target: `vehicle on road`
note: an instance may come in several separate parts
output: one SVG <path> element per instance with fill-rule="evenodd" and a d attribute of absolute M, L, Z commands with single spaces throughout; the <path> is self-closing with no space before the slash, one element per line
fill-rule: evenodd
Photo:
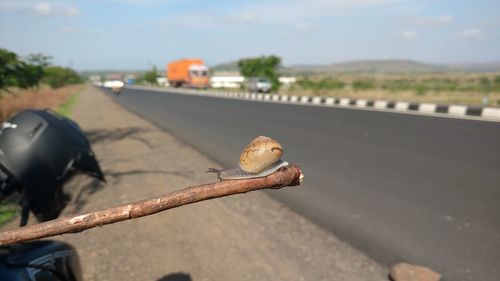
<path fill-rule="evenodd" d="M 124 87 L 125 83 L 119 80 L 111 80 L 113 81 L 108 81 L 104 82 L 104 87 L 107 88 L 111 89 L 114 94 L 119 94 L 122 88 Z"/>
<path fill-rule="evenodd" d="M 208 88 L 209 86 L 208 68 L 201 59 L 183 59 L 176 61 L 172 62 L 167 65 L 166 76 L 169 84 L 174 87 L 201 88 Z"/>
<path fill-rule="evenodd" d="M 272 87 L 271 83 L 267 78 L 257 77 L 252 77 L 251 79 L 250 77 L 246 83 L 246 89 L 251 92 L 264 93 L 268 93 L 270 92 Z"/>

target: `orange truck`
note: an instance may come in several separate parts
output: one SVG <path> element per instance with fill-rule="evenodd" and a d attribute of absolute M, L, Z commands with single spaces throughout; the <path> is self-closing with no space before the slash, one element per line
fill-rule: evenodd
<path fill-rule="evenodd" d="M 184 59 L 172 62 L 167 65 L 167 71 L 166 76 L 170 85 L 174 87 L 204 88 L 208 88 L 209 86 L 208 68 L 201 59 Z"/>

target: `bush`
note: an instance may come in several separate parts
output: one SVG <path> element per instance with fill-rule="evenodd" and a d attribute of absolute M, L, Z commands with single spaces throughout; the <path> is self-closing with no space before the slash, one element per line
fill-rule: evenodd
<path fill-rule="evenodd" d="M 38 86 L 44 75 L 44 71 L 43 67 L 21 62 L 21 66 L 18 70 L 17 77 L 17 86 L 24 89 L 33 88 Z"/>
<path fill-rule="evenodd" d="M 81 77 L 72 69 L 56 66 L 50 66 L 45 69 L 45 76 L 43 80 L 46 83 L 52 87 L 50 88 L 59 88 L 67 85 L 81 83 L 82 81 Z"/>
<path fill-rule="evenodd" d="M 150 84 L 156 85 L 157 83 L 158 72 L 156 66 L 153 66 L 151 70 L 144 73 L 142 77 L 140 77 L 139 81 L 142 82 L 144 81 Z"/>
<path fill-rule="evenodd" d="M 424 84 L 418 83 L 420 84 L 415 84 L 413 87 L 413 89 L 418 96 L 422 96 L 425 95 L 428 90 L 428 89 Z"/>
<path fill-rule="evenodd" d="M 455 91 L 457 90 L 459 86 L 459 82 L 446 78 L 437 79 L 439 78 L 433 78 L 431 79 L 427 79 L 422 81 L 422 85 L 425 89 L 427 91 L 433 91 L 437 92 L 442 91 Z"/>
<path fill-rule="evenodd" d="M 492 80 L 492 91 L 496 92 L 500 92 L 500 75 L 495 76 Z"/>
<path fill-rule="evenodd" d="M 305 89 L 318 90 L 330 90 L 341 89 L 345 87 L 345 83 L 341 81 L 335 80 L 327 77 L 317 82 L 316 82 L 309 80 L 306 76 L 306 78 L 297 81 L 298 85 Z"/>
<path fill-rule="evenodd" d="M 5 90 L 11 87 L 21 86 L 18 79 L 22 76 L 21 71 L 23 70 L 23 66 L 17 55 L 17 54 L 4 49 L 0 49 L 0 91 Z"/>
<path fill-rule="evenodd" d="M 399 79 L 397 80 L 390 80 L 384 81 L 382 85 L 382 89 L 393 91 L 399 91 L 410 90 L 412 87 L 413 81 L 404 79 Z"/>
<path fill-rule="evenodd" d="M 493 88 L 488 77 L 480 77 L 479 82 L 479 87 L 481 92 L 487 93 L 491 92 L 492 88 Z"/>
<path fill-rule="evenodd" d="M 32 54 L 26 59 L 21 59 L 14 53 L 4 49 L 0 49 L 0 90 L 6 90 L 11 87 L 18 87 L 24 89 L 38 87 L 44 75 L 45 68 L 48 64 L 50 57 L 39 54 Z"/>
<path fill-rule="evenodd" d="M 365 80 L 354 80 L 352 83 L 352 88 L 355 90 L 364 90 L 373 89 L 375 86 L 375 84 L 373 80 L 367 79 L 363 79 Z"/>
<path fill-rule="evenodd" d="M 48 84 L 53 88 L 58 88 L 66 85 L 80 83 L 83 81 L 74 70 L 56 66 L 49 66 L 50 57 L 42 54 L 31 54 L 25 59 L 21 59 L 13 52 L 0 48 L 0 91 L 7 90 L 11 87 L 18 87 L 24 89 L 36 87 L 43 81 Z"/>

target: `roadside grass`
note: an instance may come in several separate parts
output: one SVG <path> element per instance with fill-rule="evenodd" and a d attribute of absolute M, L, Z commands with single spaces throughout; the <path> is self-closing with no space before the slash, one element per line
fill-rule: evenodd
<path fill-rule="evenodd" d="M 0 226 L 1 226 L 10 221 L 20 212 L 20 207 L 17 205 L 9 203 L 0 203 Z"/>
<path fill-rule="evenodd" d="M 397 101 L 446 104 L 468 105 L 477 106 L 500 107 L 500 72 L 453 72 L 419 73 L 354 73 L 338 73 L 320 74 L 297 76 L 297 82 L 289 86 L 282 86 L 278 93 L 282 95 L 290 95 L 323 96 L 339 98 Z M 221 92 L 240 92 L 245 90 L 240 88 L 213 88 L 209 90 Z"/>
<path fill-rule="evenodd" d="M 486 106 L 500 106 L 500 73 L 455 73 L 403 74 L 373 74 L 351 73 L 340 73 L 327 75 L 305 76 L 298 79 L 297 83 L 290 87 L 281 89 L 279 94 L 290 95 L 329 96 L 339 98 L 417 102 L 427 102 L 443 104 L 452 104 Z"/>
<path fill-rule="evenodd" d="M 287 95 L 325 96 L 339 98 L 361 99 L 374 100 L 400 101 L 411 102 L 423 102 L 443 104 L 470 105 L 483 106 L 483 105 L 496 107 L 500 106 L 500 93 L 491 93 L 487 94 L 475 92 L 466 93 L 460 92 L 438 92 L 422 93 L 411 91 L 396 91 L 374 90 L 357 91 L 346 89 L 348 90 L 328 91 L 330 90 L 317 91 L 292 89 L 294 90 L 290 90 L 280 91 L 280 94 Z M 482 102 L 485 98 L 487 99 L 486 105 Z"/>
<path fill-rule="evenodd" d="M 74 106 L 78 99 L 79 93 L 81 92 L 76 92 L 68 97 L 66 101 L 61 104 L 57 107 L 56 112 L 57 112 L 62 115 L 69 118 L 71 115 L 73 106 Z"/>
<path fill-rule="evenodd" d="M 0 123 L 14 115 L 18 112 L 30 108 L 35 108 L 40 109 L 51 108 L 63 116 L 68 117 L 71 115 L 72 109 L 78 99 L 80 92 L 84 89 L 84 85 L 74 85 L 72 86 L 65 87 L 58 89 L 51 89 L 47 87 L 43 87 L 38 90 L 34 90 L 22 91 L 18 90 L 10 93 L 3 93 L 0 97 Z M 2 202 L 0 205 L 0 226 L 12 220 L 20 211 L 20 207 L 16 204 Z"/>
<path fill-rule="evenodd" d="M 43 109 L 50 108 L 57 110 L 60 105 L 66 102 L 71 95 L 81 92 L 86 85 L 80 84 L 60 88 L 58 89 L 50 89 L 49 87 L 43 86 L 36 90 L 18 90 L 11 93 L 6 93 L 4 92 L 0 93 L 0 122 L 7 120 L 18 112 L 28 108 L 37 109 Z"/>

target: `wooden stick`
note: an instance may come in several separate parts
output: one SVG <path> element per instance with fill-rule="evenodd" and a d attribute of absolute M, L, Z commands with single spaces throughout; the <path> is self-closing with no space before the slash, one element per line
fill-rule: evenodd
<path fill-rule="evenodd" d="M 77 233 L 95 227 L 131 219 L 142 217 L 184 205 L 210 199 L 262 189 L 278 189 L 282 187 L 289 186 L 299 185 L 302 180 L 303 175 L 299 167 L 295 164 L 291 164 L 266 177 L 240 180 L 228 180 L 196 186 L 189 187 L 181 190 L 168 193 L 158 197 L 81 215 L 65 217 L 37 224 L 6 231 L 0 233 L 0 245 L 4 245 L 38 239 L 68 233 Z"/>

